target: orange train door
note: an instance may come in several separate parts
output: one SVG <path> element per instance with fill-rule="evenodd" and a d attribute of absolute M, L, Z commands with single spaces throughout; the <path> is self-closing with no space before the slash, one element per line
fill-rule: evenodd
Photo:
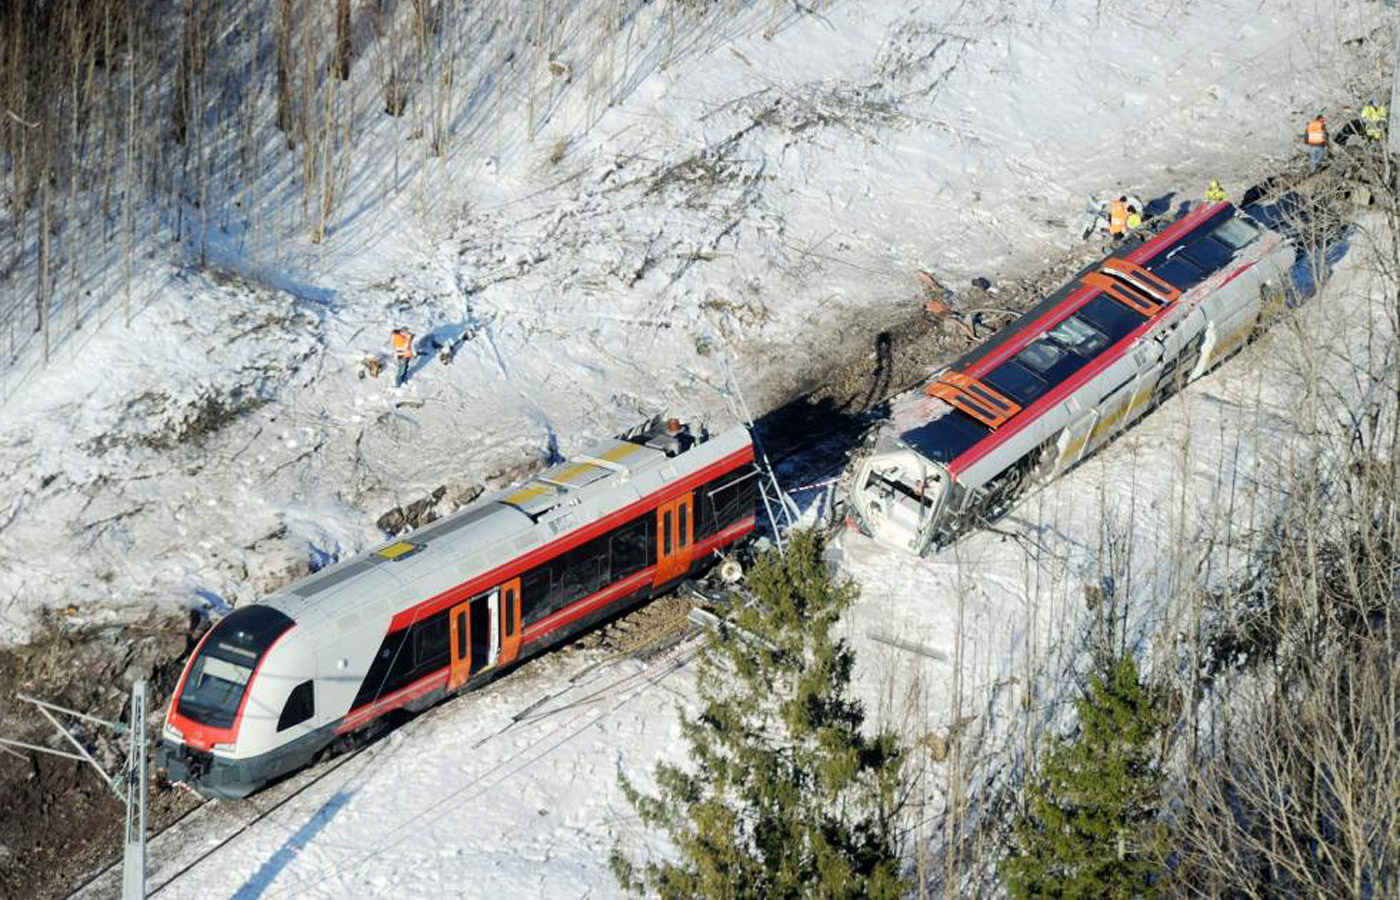
<path fill-rule="evenodd" d="M 498 662 L 503 666 L 512 663 L 518 656 L 522 637 L 522 619 L 520 579 L 516 578 L 503 584 L 499 589 L 501 599 L 500 608 L 500 646 Z"/>
<path fill-rule="evenodd" d="M 449 638 L 451 655 L 448 690 L 453 690 L 469 678 L 471 657 L 470 650 L 470 626 L 469 622 L 470 600 L 452 608 L 449 614 L 450 633 Z"/>
<path fill-rule="evenodd" d="M 684 575 L 689 569 L 693 551 L 693 494 L 688 493 L 657 507 L 657 569 L 653 584 L 660 585 Z"/>
<path fill-rule="evenodd" d="M 494 590 L 486 594 L 472 599 L 452 608 L 449 615 L 450 664 L 448 690 L 454 689 L 472 676 L 496 664 L 500 654 L 502 630 L 498 618 L 500 591 Z"/>

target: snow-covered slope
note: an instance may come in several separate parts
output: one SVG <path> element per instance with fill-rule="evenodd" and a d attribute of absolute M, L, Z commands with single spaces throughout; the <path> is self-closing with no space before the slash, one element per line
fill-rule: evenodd
<path fill-rule="evenodd" d="M 615 430 L 662 406 L 722 415 L 720 355 L 730 355 L 754 405 L 761 407 L 916 298 L 912 269 L 929 268 L 956 286 L 974 275 L 1025 276 L 1076 239 L 1072 227 L 1090 197 L 1130 189 L 1146 197 L 1193 195 L 1210 175 L 1237 189 L 1294 154 L 1301 113 L 1354 102 L 1347 85 L 1370 64 L 1373 3 L 1104 4 L 847 2 L 775 19 L 767 6 L 711 15 L 676 39 L 658 4 L 638 9 L 610 108 L 588 84 L 590 4 L 574 7 L 560 54 L 579 77 L 549 85 L 535 140 L 525 140 L 523 78 L 507 58 L 518 20 L 487 3 L 476 14 L 505 22 L 473 47 L 471 84 L 493 78 L 493 103 L 463 105 L 448 158 L 427 160 L 395 129 L 412 123 L 365 115 L 341 212 L 324 244 L 312 245 L 277 207 L 288 202 L 277 167 L 239 202 L 263 199 L 256 228 L 210 231 L 207 270 L 156 262 L 142 287 L 150 300 L 127 331 L 118 318 L 60 349 L 54 363 L 8 388 L 0 413 L 0 637 L 21 639 L 41 608 L 64 608 L 88 620 L 195 602 L 243 602 L 312 559 L 334 558 L 378 538 L 376 515 L 446 484 L 451 502 L 481 478 Z M 393 324 L 447 339 L 477 329 L 450 368 L 425 357 L 404 390 L 355 375 L 364 354 L 385 351 Z"/>
<path fill-rule="evenodd" d="M 1324 402 L 1357 386 L 1356 373 L 1393 371 L 1395 336 L 1363 238 L 1321 295 L 1229 362 L 1173 399 L 1076 470 L 1031 495 L 992 531 L 973 534 L 926 560 L 909 559 L 848 531 L 834 549 L 864 594 L 842 625 L 857 652 L 856 691 L 873 715 L 900 728 L 911 741 L 961 733 L 965 759 L 979 758 L 982 773 L 1005 774 L 1025 750 L 1028 735 L 1063 718 L 1075 687 L 1068 677 L 1093 610 L 1085 606 L 1086 589 L 1112 584 L 1127 643 L 1157 665 L 1169 665 L 1191 604 L 1178 588 L 1184 582 L 1219 584 L 1251 561 L 1249 551 L 1289 483 L 1280 477 L 1349 426 L 1343 418 L 1324 418 L 1312 434 L 1298 429 L 1299 396 L 1312 388 Z M 153 884 L 177 876 L 162 893 L 178 897 L 399 897 L 453 891 L 469 897 L 616 896 L 606 859 L 612 849 L 665 851 L 625 803 L 615 777 L 619 769 L 644 786 L 656 761 L 683 759 L 676 708 L 693 704 L 694 640 L 648 661 L 611 658 L 596 650 L 571 650 L 434 710 L 347 762 L 202 861 L 194 860 L 234 830 L 175 832 L 153 846 Z M 922 775 L 907 825 L 919 840 L 945 804 L 950 762 L 934 760 L 919 748 L 911 765 Z M 1206 547 L 1211 537 L 1217 552 L 1202 558 L 1177 551 Z"/>
<path fill-rule="evenodd" d="M 927 267 L 953 284 L 1028 276 L 1077 241 L 1074 224 L 1089 199 L 1129 189 L 1147 198 L 1194 196 L 1212 175 L 1236 190 L 1295 158 L 1300 122 L 1319 108 L 1337 115 L 1373 85 L 1378 3 L 1170 3 L 846 1 L 776 20 L 767 3 L 706 24 L 669 49 L 662 3 L 640 7 L 614 106 L 589 95 L 584 40 L 563 50 L 578 78 L 549 90 L 550 115 L 532 142 L 524 138 L 521 85 L 498 89 L 508 111 L 499 122 L 464 106 L 447 160 L 409 158 L 398 182 L 398 124 L 367 120 L 342 218 L 319 246 L 270 214 L 258 230 L 211 236 L 209 269 L 156 264 L 131 331 L 111 322 L 8 391 L 0 410 L 0 640 L 22 640 L 42 609 L 67 608 L 79 620 L 141 617 L 148 609 L 245 602 L 296 571 L 378 541 L 377 515 L 445 485 L 447 508 L 480 482 L 608 433 L 662 406 L 723 417 L 721 356 L 729 356 L 756 407 L 779 398 L 821 359 L 864 349 L 859 336 L 918 301 L 911 270 Z M 1084 588 L 1109 573 L 1130 604 L 1130 635 L 1166 634 L 1172 621 L 1173 535 L 1224 515 L 1226 497 L 1263 506 L 1269 458 L 1289 445 L 1285 341 L 1350 340 L 1324 313 L 1356 300 L 1344 277 L 1301 314 L 1305 329 L 1271 337 L 1171 403 L 1073 474 L 1027 499 L 997 533 L 977 534 L 928 561 L 897 559 L 850 535 L 839 551 L 866 594 L 846 625 L 859 653 L 861 696 L 914 734 L 943 733 L 967 716 L 994 752 L 1017 753 L 1007 722 L 1038 671 L 1056 671 L 1082 622 Z M 649 843 L 616 789 L 616 766 L 641 777 L 657 759 L 679 757 L 673 706 L 691 696 L 684 649 L 658 663 L 612 662 L 584 687 L 568 683 L 583 650 L 451 703 L 374 747 L 171 884 L 166 894 L 193 896 L 611 896 L 606 850 Z M 356 374 L 364 354 L 386 351 L 390 326 L 448 338 L 473 330 L 451 367 L 424 358 L 403 390 Z M 482 30 L 478 77 L 506 56 L 509 29 Z M 548 696 L 551 713 L 508 728 L 513 714 Z M 943 770 L 932 768 L 924 801 L 936 813 Z M 1054 693 L 1029 698 L 1044 719 L 1057 714 Z"/>

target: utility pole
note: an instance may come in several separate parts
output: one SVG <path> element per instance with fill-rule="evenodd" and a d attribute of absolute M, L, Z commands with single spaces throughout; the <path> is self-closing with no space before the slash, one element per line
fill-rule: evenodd
<path fill-rule="evenodd" d="M 147 744 L 145 731 L 146 711 L 146 682 L 138 679 L 132 687 L 129 730 L 130 742 L 127 762 L 122 900 L 144 900 L 146 893 L 145 884 L 146 819 L 148 786 L 147 781 Z"/>
<path fill-rule="evenodd" d="M 145 680 L 137 680 L 132 687 L 129 723 L 114 722 L 17 693 L 18 698 L 33 705 L 77 752 L 68 752 L 1 737 L 0 744 L 88 763 L 96 770 L 116 796 L 125 803 L 126 813 L 124 839 L 122 900 L 145 900 L 145 850 L 147 793 L 146 686 Z M 57 717 L 55 712 L 109 728 L 116 734 L 129 736 L 129 749 L 123 771 L 116 777 L 109 775 Z"/>

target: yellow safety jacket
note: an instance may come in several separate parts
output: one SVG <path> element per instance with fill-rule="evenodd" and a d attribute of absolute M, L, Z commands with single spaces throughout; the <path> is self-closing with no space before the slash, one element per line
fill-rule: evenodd
<path fill-rule="evenodd" d="M 1365 123 L 1366 136 L 1371 140 L 1381 140 L 1384 136 L 1384 128 L 1388 118 L 1388 107 L 1383 104 L 1379 105 L 1369 104 L 1361 110 L 1361 116 Z"/>
<path fill-rule="evenodd" d="M 1228 201 L 1229 197 L 1228 193 L 1216 182 L 1212 182 L 1205 193 L 1205 200 L 1212 203 Z"/>

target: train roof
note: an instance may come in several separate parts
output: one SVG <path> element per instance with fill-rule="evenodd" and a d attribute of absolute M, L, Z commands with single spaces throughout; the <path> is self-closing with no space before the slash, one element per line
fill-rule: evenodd
<path fill-rule="evenodd" d="M 629 504 L 750 444 L 748 430 L 740 426 L 707 438 L 672 457 L 664 452 L 664 435 L 656 428 L 638 430 L 595 446 L 502 491 L 483 497 L 461 510 L 284 587 L 258 602 L 288 615 L 300 625 L 335 618 L 346 628 L 358 623 L 358 613 L 390 614 L 436 595 Z"/>
<path fill-rule="evenodd" d="M 1145 242 L 1130 242 L 1081 270 L 1073 278 L 980 345 L 961 356 L 929 386 L 929 392 L 949 403 L 941 413 L 899 433 L 900 441 L 933 460 L 950 465 L 1065 380 L 1107 352 L 1160 311 L 1171 307 L 1178 297 L 1226 266 L 1238 249 L 1215 237 L 1229 220 L 1245 215 L 1226 202 L 1194 209 Z M 1029 359 L 1048 333 L 1074 316 L 1104 341 L 1093 353 L 1066 353 L 1052 361 Z M 1136 309 L 1135 298 L 1141 298 L 1147 305 Z"/>

